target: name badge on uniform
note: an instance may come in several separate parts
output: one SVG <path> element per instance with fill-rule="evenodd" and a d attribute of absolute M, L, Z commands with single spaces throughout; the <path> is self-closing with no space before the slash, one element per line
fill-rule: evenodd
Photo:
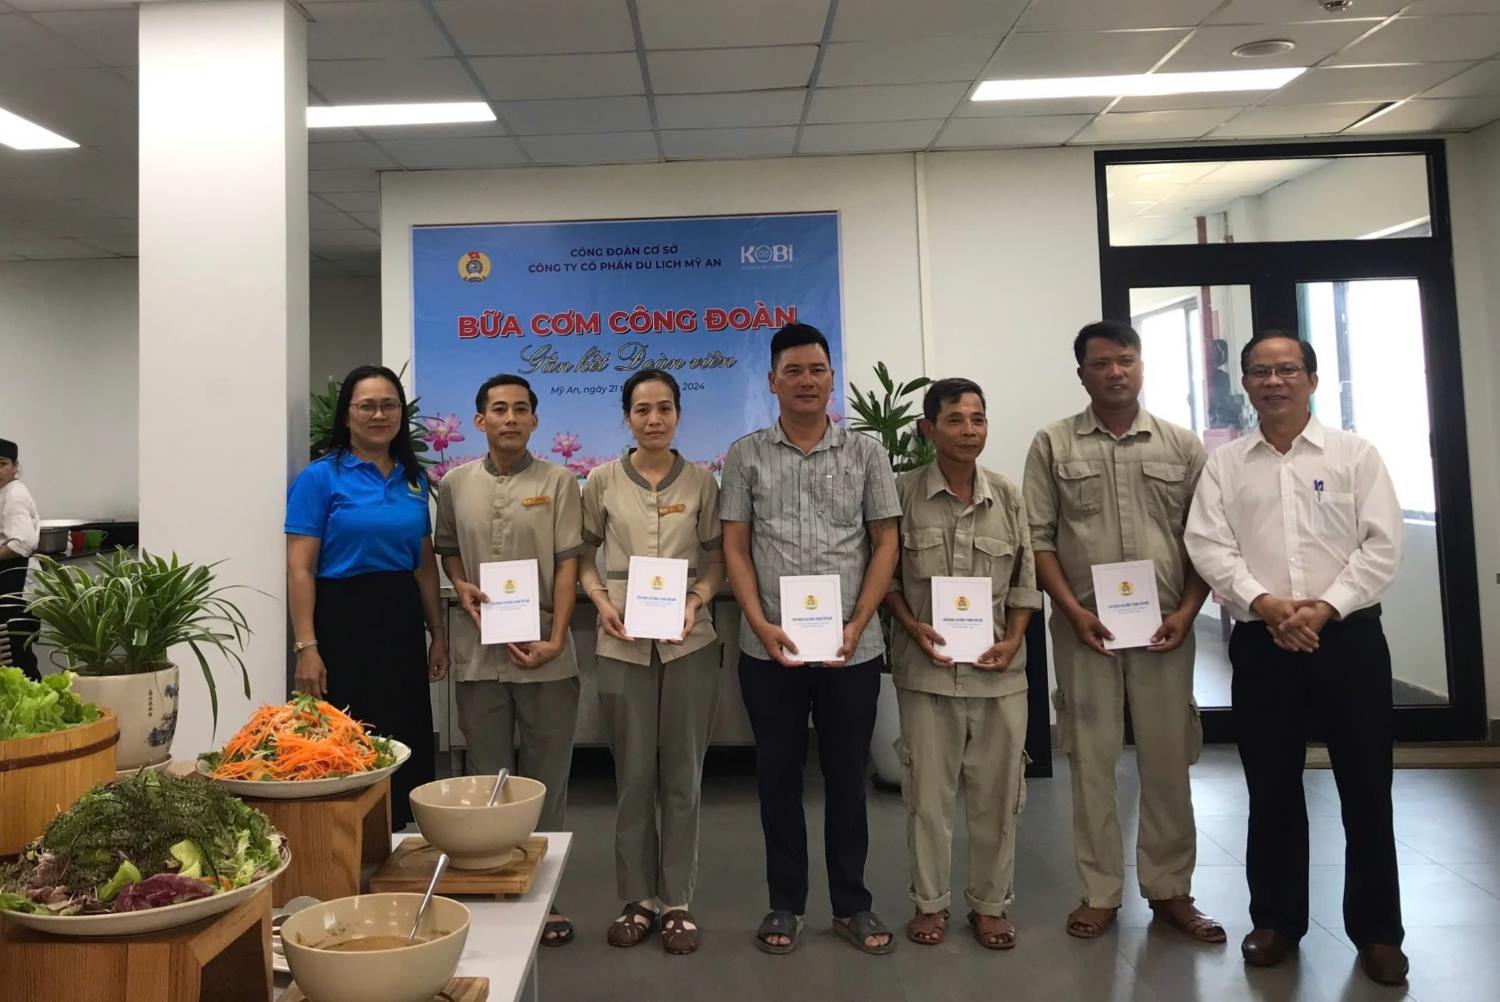
<path fill-rule="evenodd" d="M 679 503 L 658 508 L 658 515 L 662 517 L 672 514 L 685 512 L 687 506 L 683 503 Z"/>
<path fill-rule="evenodd" d="M 549 504 L 551 500 L 550 496 L 542 495 L 524 499 L 522 503 L 524 508 L 529 508 L 541 505 Z"/>

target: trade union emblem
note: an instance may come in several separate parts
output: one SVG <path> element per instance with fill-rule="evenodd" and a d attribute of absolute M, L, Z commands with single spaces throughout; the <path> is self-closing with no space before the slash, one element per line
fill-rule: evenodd
<path fill-rule="evenodd" d="M 1121 596 L 1125 596 L 1127 597 L 1133 595 L 1135 589 L 1132 583 L 1127 580 L 1122 580 L 1119 585 L 1119 592 Z"/>
<path fill-rule="evenodd" d="M 958 612 L 967 612 L 970 608 L 970 603 L 967 597 L 968 596 L 960 595 L 956 597 L 955 605 Z"/>
<path fill-rule="evenodd" d="M 650 582 L 650 586 L 652 590 L 660 591 L 664 588 L 665 584 L 663 577 L 659 576 L 653 576 Z"/>
<path fill-rule="evenodd" d="M 483 252 L 475 250 L 466 253 L 458 260 L 458 271 L 461 278 L 466 282 L 483 282 L 490 276 L 492 265 L 489 257 Z"/>
<path fill-rule="evenodd" d="M 820 606 L 817 597 L 814 595 L 808 594 L 804 600 L 804 608 L 810 611 L 815 610 Z"/>
<path fill-rule="evenodd" d="M 508 579 L 504 581 L 503 590 L 505 594 L 514 594 L 517 590 L 518 585 L 516 581 L 512 579 Z"/>

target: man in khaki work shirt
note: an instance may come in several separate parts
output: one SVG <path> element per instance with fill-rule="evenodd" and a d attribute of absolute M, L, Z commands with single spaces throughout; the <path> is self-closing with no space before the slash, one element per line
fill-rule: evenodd
<path fill-rule="evenodd" d="M 1039 581 L 1054 603 L 1050 628 L 1059 687 L 1054 696 L 1059 736 L 1071 763 L 1074 853 L 1083 903 L 1068 916 L 1067 933 L 1082 938 L 1096 938 L 1114 923 L 1123 898 L 1124 860 L 1117 801 L 1116 768 L 1122 747 L 1124 705 L 1129 702 L 1141 792 L 1136 860 L 1140 890 L 1156 916 L 1200 942 L 1224 942 L 1223 927 L 1195 908 L 1190 892 L 1196 857 L 1196 834 L 1188 772 L 1201 750 L 1201 725 L 1193 698 L 1194 620 L 1209 591 L 1188 563 L 1183 538 L 1187 506 L 1207 457 L 1204 446 L 1191 432 L 1154 417 L 1139 405 L 1143 371 L 1140 337 L 1128 324 L 1102 322 L 1086 325 L 1073 341 L 1078 375 L 1092 402 L 1083 412 L 1045 427 L 1036 436 L 1027 459 L 1024 488 Z M 1154 561 L 1163 621 L 1146 648 L 1109 650 L 1104 642 L 1113 638 L 1095 613 L 1092 565 L 1147 559 Z"/>
<path fill-rule="evenodd" d="M 538 830 L 562 831 L 580 688 L 576 656 L 569 626 L 576 600 L 579 555 L 583 550 L 580 496 L 575 476 L 561 466 L 533 458 L 527 448 L 537 425 L 536 396 L 524 378 L 503 373 L 486 380 L 477 393 L 475 426 L 485 432 L 490 449 L 486 457 L 452 469 L 441 481 L 433 546 L 462 606 L 478 628 L 481 608 L 488 599 L 477 586 L 481 564 L 492 561 L 536 559 L 542 640 L 532 643 L 480 645 L 477 632 L 471 650 L 454 650 L 455 689 L 461 728 L 467 742 L 467 764 L 471 774 L 495 775 L 502 767 L 545 784 L 546 793 Z M 544 929 L 543 945 L 560 945 L 572 939 L 572 925 L 555 911 Z M 517 763 L 513 738 L 519 727 L 520 753 Z"/>
<path fill-rule="evenodd" d="M 1006 477 L 976 465 L 987 439 L 986 405 L 981 387 L 965 378 L 934 382 L 925 395 L 920 430 L 936 446 L 937 461 L 902 475 L 896 482 L 903 509 L 901 562 L 886 603 L 901 627 L 893 638 L 892 664 L 901 716 L 900 757 L 916 913 L 907 925 L 908 938 L 925 946 L 943 942 L 950 903 L 951 846 L 958 784 L 964 783 L 969 842 L 968 921 L 980 945 L 999 951 L 1015 946 L 1017 932 L 1005 913 L 1013 897 L 1016 823 L 1023 803 L 1027 715 L 1024 634 L 1033 610 L 1043 606 L 1036 584 L 1028 523 L 1020 489 Z M 994 629 L 990 647 L 972 663 L 958 663 L 943 650 L 949 639 L 934 627 L 933 577 L 987 577 Z"/>

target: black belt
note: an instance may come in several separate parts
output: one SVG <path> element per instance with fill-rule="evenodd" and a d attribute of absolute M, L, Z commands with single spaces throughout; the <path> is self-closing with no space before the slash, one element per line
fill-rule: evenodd
<path fill-rule="evenodd" d="M 1352 612 L 1338 620 L 1345 623 L 1373 619 L 1379 619 L 1382 613 L 1382 609 L 1381 604 L 1377 603 Z"/>

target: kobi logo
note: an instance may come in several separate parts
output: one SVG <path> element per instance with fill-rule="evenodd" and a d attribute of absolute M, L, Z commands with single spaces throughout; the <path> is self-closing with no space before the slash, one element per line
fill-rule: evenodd
<path fill-rule="evenodd" d="M 794 244 L 771 244 L 749 245 L 741 246 L 741 265 L 770 265 L 774 264 L 789 265 L 794 261 Z"/>

